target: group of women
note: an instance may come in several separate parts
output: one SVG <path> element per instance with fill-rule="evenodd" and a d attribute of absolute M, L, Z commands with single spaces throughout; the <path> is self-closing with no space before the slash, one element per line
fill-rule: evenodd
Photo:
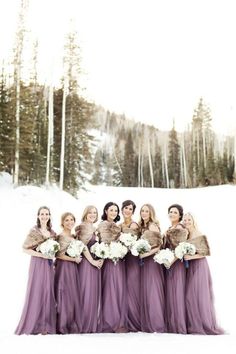
<path fill-rule="evenodd" d="M 178 204 L 172 205 L 167 209 L 171 225 L 165 233 L 161 233 L 159 222 L 156 218 L 153 206 L 145 203 L 140 209 L 140 221 L 137 223 L 132 219 L 136 206 L 132 200 L 125 200 L 122 205 L 123 222 L 119 223 L 119 206 L 112 202 L 107 203 L 103 209 L 102 220 L 96 229 L 94 225 L 98 219 L 98 212 L 96 206 L 89 206 L 85 208 L 80 225 L 75 227 L 75 216 L 69 212 L 63 214 L 61 218 L 62 232 L 58 235 L 52 230 L 50 210 L 45 206 L 38 209 L 37 225 L 32 228 L 23 245 L 25 252 L 32 256 L 30 266 L 28 283 L 25 303 L 16 334 L 54 334 L 91 333 L 148 332 L 194 334 L 222 334 L 223 330 L 217 324 L 214 310 L 211 277 L 206 257 L 210 253 L 206 236 L 201 234 L 191 214 L 183 214 L 183 208 Z M 98 259 L 90 253 L 91 246 L 98 241 L 108 243 L 118 240 L 121 232 L 132 234 L 147 240 L 151 246 L 151 250 L 137 257 L 129 253 L 121 260 L 116 263 L 108 259 Z M 174 249 L 181 242 L 188 240 L 196 246 L 196 252 L 193 256 L 185 255 L 184 262 L 175 257 L 168 269 L 153 260 L 153 256 L 162 248 Z M 54 262 L 35 249 L 49 237 L 59 241 L 60 249 Z M 85 246 L 82 257 L 69 257 L 66 251 L 70 243 L 75 238 L 81 240 Z"/>

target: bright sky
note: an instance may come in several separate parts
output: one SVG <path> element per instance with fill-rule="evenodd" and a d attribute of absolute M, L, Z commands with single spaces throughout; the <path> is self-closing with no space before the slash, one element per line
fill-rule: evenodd
<path fill-rule="evenodd" d="M 29 0 L 30 5 L 29 18 L 29 26 L 39 39 L 40 53 L 40 66 L 43 79 L 50 80 L 52 76 L 58 79 L 65 33 L 70 19 L 74 18 L 74 23 L 79 35 L 83 68 L 85 73 L 83 81 L 88 97 L 95 102 L 119 113 L 125 113 L 128 117 L 147 122 L 161 129 L 170 129 L 174 118 L 177 130 L 183 130 L 191 121 L 194 109 L 202 96 L 211 109 L 215 131 L 226 133 L 236 131 L 236 61 L 235 40 L 236 26 L 234 6 L 235 0 L 33 0 Z M 0 58 L 7 56 L 12 46 L 16 25 L 17 11 L 21 0 L 8 0 L 0 10 L 0 39 L 1 49 Z"/>

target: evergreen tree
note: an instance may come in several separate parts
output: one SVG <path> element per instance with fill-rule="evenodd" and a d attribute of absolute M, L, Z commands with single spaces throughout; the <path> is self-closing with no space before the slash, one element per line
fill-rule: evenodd
<path fill-rule="evenodd" d="M 169 140 L 168 149 L 169 153 L 168 154 L 168 167 L 170 183 L 171 183 L 171 187 L 178 188 L 179 188 L 180 184 L 180 146 L 178 142 L 177 133 L 175 129 L 174 124 L 173 127 L 169 134 Z"/>

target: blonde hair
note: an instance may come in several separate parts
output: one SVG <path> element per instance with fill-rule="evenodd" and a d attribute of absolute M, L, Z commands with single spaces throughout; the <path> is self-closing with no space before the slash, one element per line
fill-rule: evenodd
<path fill-rule="evenodd" d="M 158 225 L 159 228 L 160 226 L 160 224 L 157 218 L 156 219 L 156 215 L 154 207 L 150 204 L 144 204 L 140 209 L 140 219 L 139 224 L 140 226 L 144 226 L 144 222 L 141 216 L 141 211 L 144 206 L 148 207 L 150 216 L 149 217 L 149 221 L 148 223 L 152 222 Z"/>
<path fill-rule="evenodd" d="M 90 205 L 86 207 L 83 212 L 82 216 L 81 221 L 84 222 L 87 220 L 87 216 L 89 212 L 93 209 L 95 209 L 97 214 L 96 219 L 94 222 L 94 223 L 97 222 L 98 218 L 98 211 L 96 207 L 92 205 Z"/>
<path fill-rule="evenodd" d="M 62 214 L 61 219 L 61 227 L 65 227 L 64 226 L 63 224 L 65 220 L 68 216 L 72 216 L 73 220 L 74 218 L 74 223 L 76 221 L 75 216 L 70 212 L 66 212 Z"/>
<path fill-rule="evenodd" d="M 193 226 L 195 229 L 195 230 L 199 231 L 198 225 L 197 224 L 195 218 L 192 213 L 188 212 L 183 215 L 183 220 L 185 216 L 190 216 L 191 217 L 193 222 Z"/>

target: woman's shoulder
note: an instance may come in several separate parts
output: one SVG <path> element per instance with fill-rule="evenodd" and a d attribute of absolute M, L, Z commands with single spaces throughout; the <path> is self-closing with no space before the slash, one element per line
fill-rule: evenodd
<path fill-rule="evenodd" d="M 154 231 L 159 232 L 160 230 L 159 224 L 157 222 L 153 221 L 149 223 L 148 228 L 149 231 Z"/>

